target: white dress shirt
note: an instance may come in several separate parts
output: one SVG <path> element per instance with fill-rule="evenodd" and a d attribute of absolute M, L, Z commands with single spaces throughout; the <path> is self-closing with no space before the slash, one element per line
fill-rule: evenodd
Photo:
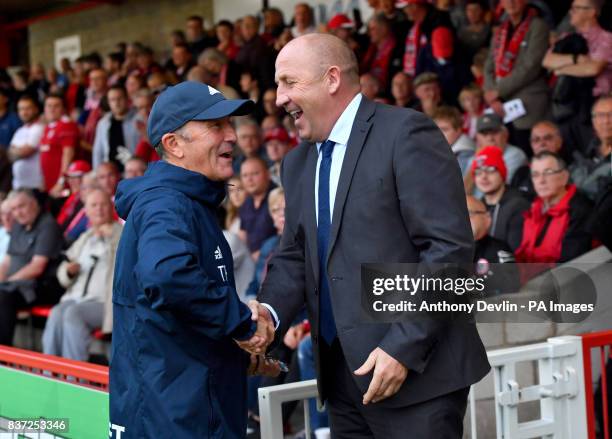
<path fill-rule="evenodd" d="M 330 172 L 329 198 L 330 202 L 330 212 L 333 217 L 336 194 L 342 166 L 348 142 L 357 112 L 363 96 L 359 92 L 351 101 L 338 119 L 333 127 L 328 139 L 335 142 L 332 155 L 332 160 Z M 322 143 L 316 143 L 317 149 L 319 155 L 316 170 L 314 193 L 315 193 L 315 209 L 318 225 L 318 196 L 319 170 L 322 157 L 320 153 Z M 330 225 L 332 219 L 330 217 Z"/>
<path fill-rule="evenodd" d="M 336 194 L 343 162 L 347 147 L 348 142 L 356 116 L 358 110 L 362 100 L 362 96 L 359 92 L 351 101 L 337 120 L 330 133 L 327 139 L 336 142 L 332 154 L 332 160 L 330 172 L 330 185 L 329 189 L 330 193 L 330 212 L 333 217 Z M 319 155 L 317 163 L 314 189 L 317 223 L 318 225 L 318 192 L 319 170 L 321 159 L 322 158 L 320 153 L 322 142 L 318 142 L 316 145 Z M 268 304 L 262 303 L 271 313 L 275 322 L 276 329 L 280 323 L 277 312 Z M 332 219 L 330 217 L 330 225 Z"/>

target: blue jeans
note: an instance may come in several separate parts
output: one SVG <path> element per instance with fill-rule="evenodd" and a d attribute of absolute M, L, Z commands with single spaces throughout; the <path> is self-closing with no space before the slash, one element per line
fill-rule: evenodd
<path fill-rule="evenodd" d="M 298 359 L 300 371 L 300 380 L 308 380 L 316 378 L 314 359 L 313 354 L 312 341 L 310 335 L 308 335 L 298 344 Z M 317 409 L 316 399 L 312 398 L 308 400 L 310 415 L 310 426 L 312 431 L 321 428 L 329 426 L 327 411 L 319 412 Z"/>

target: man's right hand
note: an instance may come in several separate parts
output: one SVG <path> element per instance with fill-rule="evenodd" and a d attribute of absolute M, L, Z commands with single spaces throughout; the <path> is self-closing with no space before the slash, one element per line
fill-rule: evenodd
<path fill-rule="evenodd" d="M 257 329 L 254 335 L 249 340 L 238 342 L 236 343 L 244 350 L 252 354 L 260 354 L 265 353 L 267 346 L 271 344 L 274 338 L 275 326 L 271 315 L 268 309 L 255 300 L 250 300 L 248 305 L 252 313 L 252 320 L 257 322 Z"/>

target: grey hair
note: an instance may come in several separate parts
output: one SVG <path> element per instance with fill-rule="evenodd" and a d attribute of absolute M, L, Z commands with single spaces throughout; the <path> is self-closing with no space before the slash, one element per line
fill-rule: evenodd
<path fill-rule="evenodd" d="M 228 57 L 224 53 L 219 50 L 215 48 L 207 48 L 202 52 L 198 58 L 198 64 L 202 65 L 205 60 L 209 59 L 218 62 L 225 65 L 228 61 Z"/>
<path fill-rule="evenodd" d="M 171 132 L 178 135 L 184 138 L 188 141 L 191 141 L 191 136 L 186 127 L 186 124 Z M 167 155 L 162 143 L 160 139 L 160 141 L 154 148 L 161 160 L 165 159 Z"/>
<path fill-rule="evenodd" d="M 18 188 L 10 191 L 7 197 L 7 199 L 11 199 L 15 198 L 19 195 L 24 195 L 36 201 L 38 201 L 36 196 L 33 190 L 29 188 Z"/>

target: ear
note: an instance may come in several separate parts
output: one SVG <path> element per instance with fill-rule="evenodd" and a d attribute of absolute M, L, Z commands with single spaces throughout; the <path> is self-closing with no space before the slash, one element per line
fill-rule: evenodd
<path fill-rule="evenodd" d="M 178 136 L 174 133 L 167 133 L 162 136 L 161 141 L 163 147 L 166 153 L 171 157 L 180 159 L 184 158 L 185 154 L 183 149 L 181 145 L 179 144 L 178 140 Z"/>
<path fill-rule="evenodd" d="M 570 178 L 570 174 L 568 170 L 566 169 L 564 169 L 561 175 L 562 175 L 564 182 L 564 186 L 567 186 L 569 183 Z"/>
<path fill-rule="evenodd" d="M 339 90 L 341 82 L 341 72 L 338 66 L 332 66 L 328 69 L 327 76 L 327 83 L 328 89 L 330 94 L 335 94 Z"/>

